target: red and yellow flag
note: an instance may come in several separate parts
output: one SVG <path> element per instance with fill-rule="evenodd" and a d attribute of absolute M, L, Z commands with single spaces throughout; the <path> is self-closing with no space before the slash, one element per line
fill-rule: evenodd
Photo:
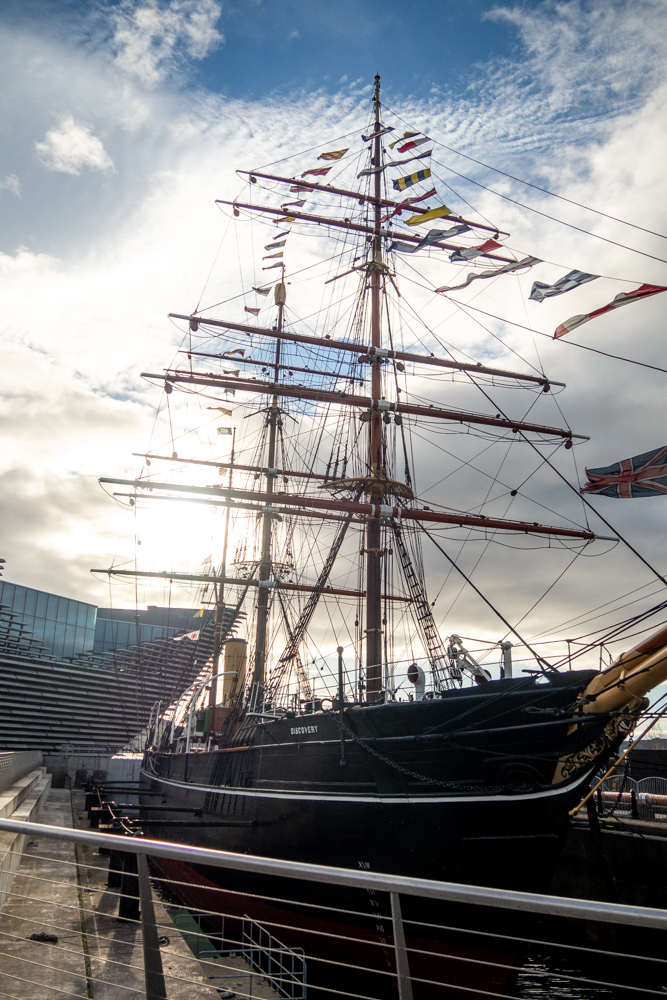
<path fill-rule="evenodd" d="M 308 170 L 302 173 L 301 176 L 302 178 L 309 175 L 318 176 L 324 176 L 333 168 L 329 167 L 324 167 L 322 168 L 317 168 Z"/>
<path fill-rule="evenodd" d="M 331 151 L 320 154 L 316 159 L 321 160 L 333 161 L 341 159 L 345 153 L 349 151 L 349 146 L 348 148 L 336 151 Z"/>

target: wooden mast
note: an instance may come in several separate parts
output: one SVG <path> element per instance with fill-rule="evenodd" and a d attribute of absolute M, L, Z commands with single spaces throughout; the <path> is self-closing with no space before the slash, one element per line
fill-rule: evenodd
<path fill-rule="evenodd" d="M 229 540 L 229 531 L 231 506 L 228 506 L 225 512 L 225 525 L 223 541 L 223 551 L 220 572 L 221 582 L 214 584 L 216 596 L 215 615 L 214 644 L 212 662 L 212 676 L 221 672 L 222 668 L 221 661 L 225 606 L 225 588 L 224 579 L 227 574 L 227 552 Z M 219 677 L 211 682 L 209 701 L 209 707 L 212 711 L 218 703 L 218 687 L 222 688 Z M 229 489 L 232 489 L 234 465 L 236 428 L 234 428 L 232 435 L 231 460 L 229 471 Z M 213 714 L 210 715 L 209 729 L 215 731 L 216 727 Z"/>
<path fill-rule="evenodd" d="M 367 520 L 366 539 L 366 697 L 368 701 L 379 701 L 382 685 L 382 613 L 381 590 L 381 533 L 380 518 L 371 515 Z M 380 300 L 382 267 L 381 206 L 382 171 L 378 169 L 382 164 L 382 139 L 378 135 L 374 140 L 374 154 L 371 162 L 375 167 L 374 233 L 372 243 L 372 258 L 368 268 L 371 294 L 371 347 L 377 349 L 381 347 L 381 315 Z M 379 480 L 383 478 L 382 441 L 382 415 L 379 409 L 371 409 L 369 424 L 369 463 L 371 474 Z M 382 395 L 381 361 L 374 356 L 371 360 L 371 396 L 373 401 L 379 401 Z M 375 76 L 375 132 L 380 131 L 380 74 Z M 382 495 L 379 491 L 375 499 L 380 500 Z"/>
<path fill-rule="evenodd" d="M 260 560 L 258 576 L 259 582 L 256 625 L 252 699 L 257 707 L 260 692 L 265 682 L 267 651 L 267 641 L 270 605 L 270 588 L 268 584 L 272 583 L 272 532 L 273 512 L 266 511 L 262 518 L 262 536 Z M 270 495 L 274 493 L 276 469 L 276 443 L 280 411 L 277 392 L 274 392 L 268 412 L 268 425 L 269 429 L 266 480 L 266 493 Z M 277 332 L 282 331 L 286 290 L 283 265 L 281 282 L 275 286 L 275 302 L 278 307 Z M 281 340 L 277 338 L 274 361 L 274 386 L 278 384 L 280 369 Z"/>

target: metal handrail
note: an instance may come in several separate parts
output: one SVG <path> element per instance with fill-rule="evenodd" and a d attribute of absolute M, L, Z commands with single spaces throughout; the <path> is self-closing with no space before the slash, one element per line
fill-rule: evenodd
<path fill-rule="evenodd" d="M 667 930 L 667 911 L 654 908 L 576 899 L 386 874 L 290 861 L 189 846 L 140 837 L 136 838 L 0 818 L 0 830 L 79 843 L 95 848 L 103 847 L 144 856 L 175 858 L 193 863 L 290 878 L 435 899 L 521 911 Z"/>

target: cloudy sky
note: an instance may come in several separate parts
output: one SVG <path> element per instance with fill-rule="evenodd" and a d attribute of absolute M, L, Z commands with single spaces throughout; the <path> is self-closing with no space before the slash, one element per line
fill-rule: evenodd
<path fill-rule="evenodd" d="M 666 372 L 609 358 L 546 337 L 568 316 L 597 307 L 644 281 L 667 285 L 667 239 L 667 197 L 665 128 L 667 7 L 657 0 L 573 0 L 517 3 L 371 0 L 311 4 L 300 0 L 107 0 L 6 0 L 1 9 L 0 254 L 2 545 L 7 580 L 100 603 L 163 602 L 163 590 L 109 591 L 88 569 L 135 560 L 195 570 L 210 547 L 211 523 L 203 517 L 175 532 L 166 512 L 138 523 L 99 489 L 99 474 L 134 475 L 140 467 L 131 454 L 163 440 L 154 420 L 162 395 L 138 376 L 172 363 L 182 335 L 165 316 L 236 296 L 254 267 L 246 245 L 221 244 L 228 221 L 213 203 L 243 190 L 234 170 L 285 160 L 291 170 L 307 162 L 294 154 L 361 129 L 369 119 L 372 75 L 381 72 L 387 123 L 420 129 L 434 138 L 443 195 L 457 212 L 475 211 L 512 235 L 506 245 L 549 262 L 529 276 L 458 295 L 482 314 L 403 288 L 429 324 L 454 351 L 515 368 L 534 364 L 568 385 L 566 391 L 535 403 L 535 420 L 569 425 L 592 439 L 553 461 L 575 486 L 585 466 L 600 466 L 665 444 Z M 478 542 L 465 548 L 461 564 L 526 636 L 576 637 L 663 600 L 665 586 L 623 546 L 597 543 L 579 556 L 534 612 L 529 610 L 573 559 L 574 551 L 538 550 L 527 554 Z M 585 325 L 565 340 L 666 369 L 661 296 Z M 524 455 L 502 469 L 503 496 L 533 472 L 526 505 L 507 513 L 562 524 L 565 518 L 612 534 L 555 475 Z M 442 453 L 419 482 L 422 499 L 472 509 L 483 501 L 499 457 L 475 459 L 484 444 L 476 439 L 458 453 L 481 472 Z M 593 504 L 662 574 L 667 573 L 667 499 L 593 500 Z M 490 639 L 504 630 L 477 598 L 445 576 L 440 556 L 431 551 L 426 564 L 442 629 Z M 552 281 L 574 268 L 605 276 L 561 298 L 539 304 L 526 301 L 532 278 Z M 492 404 L 440 386 L 430 396 L 485 411 Z M 523 180 L 632 224 L 634 228 L 542 193 Z M 603 604 L 608 616 L 583 625 L 572 620 Z M 451 276 L 429 262 L 429 278 L 443 283 Z M 301 316 L 308 312 L 306 291 L 294 293 Z M 444 543 L 456 557 L 464 535 Z M 515 414 L 531 405 L 506 397 Z"/>

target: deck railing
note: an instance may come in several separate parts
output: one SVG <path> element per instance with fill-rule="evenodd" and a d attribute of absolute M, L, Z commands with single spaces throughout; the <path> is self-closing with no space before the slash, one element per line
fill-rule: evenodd
<path fill-rule="evenodd" d="M 0 996 L 22 1000 L 57 997 L 126 998 L 133 995 L 153 1000 L 226 996 L 300 998 L 351 997 L 355 1000 L 410 1000 L 424 998 L 538 997 L 556 988 L 572 997 L 666 995 L 667 961 L 663 956 L 667 911 L 647 908 L 383 874 L 232 853 L 109 833 L 0 819 L 0 829 L 26 836 L 27 851 L 0 917 Z M 265 910 L 266 918 L 238 920 L 238 913 L 225 912 L 229 896 L 204 873 L 212 868 L 225 870 L 250 911 Z M 199 872 L 209 900 L 220 892 L 220 905 L 197 909 L 197 920 L 171 892 L 187 897 L 193 884 L 173 872 Z M 364 911 L 324 901 L 327 888 L 359 890 L 371 907 Z M 239 888 L 239 873 L 265 876 L 268 890 L 261 897 Z M 322 903 L 307 903 L 287 890 L 306 881 L 322 888 Z M 151 858 L 178 863 L 168 879 L 151 871 Z M 442 903 L 440 923 L 419 915 L 429 901 Z M 274 885 L 288 886 L 279 898 L 271 894 Z M 340 900 L 361 898 L 341 893 Z"/>

